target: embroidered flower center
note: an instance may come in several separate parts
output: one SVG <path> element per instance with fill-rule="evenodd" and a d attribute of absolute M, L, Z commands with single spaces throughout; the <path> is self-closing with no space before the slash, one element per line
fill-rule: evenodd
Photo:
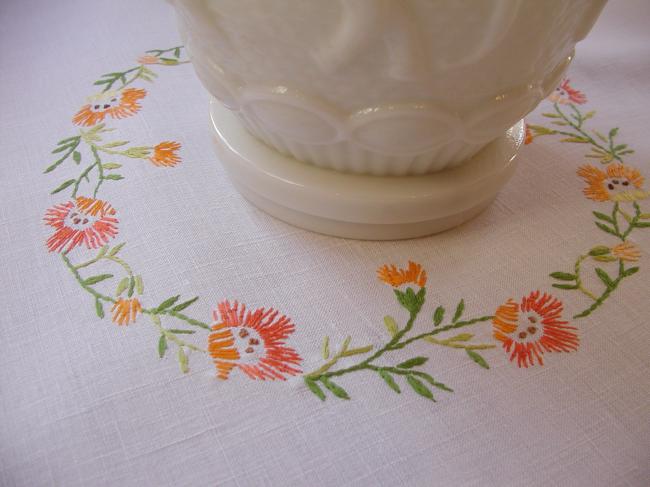
<path fill-rule="evenodd" d="M 627 190 L 631 184 L 628 178 L 624 177 L 622 178 L 609 178 L 605 180 L 605 184 L 610 191 L 616 194 Z"/>
<path fill-rule="evenodd" d="M 91 101 L 89 109 L 94 112 L 102 112 L 115 107 L 119 105 L 119 101 L 116 95 L 112 97 L 101 100 L 97 100 Z"/>
<path fill-rule="evenodd" d="M 93 226 L 97 219 L 91 215 L 87 215 L 76 211 L 72 211 L 64 218 L 64 225 L 68 227 L 73 229 L 82 231 L 88 228 Z"/>
<path fill-rule="evenodd" d="M 541 316 L 534 311 L 530 311 L 521 315 L 517 323 L 517 328 L 514 332 L 514 336 L 516 340 L 522 343 L 536 342 L 541 338 L 542 332 Z"/>
<path fill-rule="evenodd" d="M 235 342 L 235 346 L 239 352 L 240 358 L 239 362 L 253 364 L 258 362 L 265 354 L 265 348 L 264 341 L 256 330 L 246 327 L 241 327 L 232 331 Z"/>

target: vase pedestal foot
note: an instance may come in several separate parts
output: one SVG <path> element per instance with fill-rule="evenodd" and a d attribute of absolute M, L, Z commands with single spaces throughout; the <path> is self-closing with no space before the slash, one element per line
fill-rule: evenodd
<path fill-rule="evenodd" d="M 235 115 L 213 99 L 210 106 L 216 153 L 239 192 L 254 205 L 273 216 L 296 226 L 320 233 L 347 238 L 373 240 L 390 240 L 420 237 L 443 231 L 458 225 L 476 216 L 487 207 L 514 172 L 516 154 L 524 140 L 524 122 L 518 123 L 459 167 L 430 174 L 410 176 L 377 176 L 342 173 L 306 164 L 278 152 L 249 134 Z"/>

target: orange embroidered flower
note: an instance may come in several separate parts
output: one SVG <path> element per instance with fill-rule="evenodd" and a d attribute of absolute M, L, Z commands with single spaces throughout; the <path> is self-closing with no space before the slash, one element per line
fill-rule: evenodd
<path fill-rule="evenodd" d="M 115 119 L 119 119 L 133 115 L 139 111 L 142 106 L 137 102 L 146 96 L 146 91 L 143 89 L 127 88 L 122 91 L 110 91 L 96 95 L 89 99 L 89 103 L 83 106 L 73 118 L 73 124 L 85 126 L 92 126 L 104 120 L 107 115 Z"/>
<path fill-rule="evenodd" d="M 534 139 L 534 136 L 528 125 L 526 123 L 525 128 L 525 133 L 524 144 L 527 145 L 532 143 Z"/>
<path fill-rule="evenodd" d="M 155 64 L 159 64 L 160 60 L 158 57 L 151 55 L 143 55 L 138 58 L 138 63 L 147 65 Z"/>
<path fill-rule="evenodd" d="M 398 287 L 404 284 L 409 283 L 416 284 L 421 287 L 425 286 L 427 279 L 426 271 L 422 269 L 422 265 L 409 261 L 407 269 L 399 269 L 394 265 L 384 265 L 377 271 L 379 280 L 394 287 Z"/>
<path fill-rule="evenodd" d="M 494 338 L 502 342 L 504 350 L 510 354 L 509 358 L 512 362 L 516 358 L 519 367 L 526 367 L 534 365 L 536 361 L 543 366 L 543 352 L 568 352 L 577 350 L 579 342 L 578 336 L 574 333 L 575 327 L 566 326 L 568 322 L 560 320 L 563 307 L 561 302 L 549 294 L 540 295 L 539 291 L 535 291 L 524 297 L 519 305 L 510 298 L 505 304 L 498 307 L 492 320 Z"/>
<path fill-rule="evenodd" d="M 297 375 L 302 371 L 297 367 L 302 359 L 294 349 L 286 346 L 284 342 L 295 329 L 289 318 L 272 309 L 260 308 L 253 312 L 247 311 L 245 305 L 241 305 L 236 301 L 232 305 L 228 300 L 218 304 L 218 310 L 213 313 L 214 319 L 217 323 L 213 325 L 208 341 L 208 351 L 212 357 L 217 369 L 217 376 L 222 379 L 227 379 L 231 370 L 236 366 L 252 379 L 286 380 L 285 375 Z"/>
<path fill-rule="evenodd" d="M 44 219 L 46 224 L 56 229 L 55 233 L 47 240 L 46 245 L 51 252 L 60 252 L 67 253 L 75 247 L 83 244 L 88 248 L 96 249 L 105 244 L 110 238 L 114 238 L 118 232 L 118 221 L 114 216 L 116 211 L 105 201 L 79 196 L 76 200 L 57 205 L 47 210 Z"/>
<path fill-rule="evenodd" d="M 636 245 L 629 241 L 626 241 L 611 248 L 612 255 L 616 257 L 621 260 L 629 262 L 637 262 L 641 256 L 641 251 Z"/>
<path fill-rule="evenodd" d="M 583 104 L 587 102 L 587 98 L 582 92 L 571 87 L 569 78 L 563 80 L 561 84 L 549 95 L 548 99 L 554 103 L 565 104 L 573 103 L 574 104 Z"/>
<path fill-rule="evenodd" d="M 645 180 L 637 169 L 621 164 L 609 164 L 605 171 L 590 165 L 581 166 L 576 173 L 588 184 L 583 191 L 584 195 L 589 199 L 600 202 L 611 201 L 633 201 L 647 198 L 650 193 L 641 189 Z"/>
<path fill-rule="evenodd" d="M 113 314 L 111 320 L 119 325 L 128 325 L 136 320 L 137 313 L 139 313 L 142 309 L 141 304 L 138 299 L 134 298 L 128 299 L 119 298 L 114 304 L 111 310 Z"/>
<path fill-rule="evenodd" d="M 166 141 L 160 143 L 154 147 L 154 153 L 149 159 L 155 166 L 175 166 L 181 160 L 177 153 L 181 146 L 181 144 L 177 142 Z"/>

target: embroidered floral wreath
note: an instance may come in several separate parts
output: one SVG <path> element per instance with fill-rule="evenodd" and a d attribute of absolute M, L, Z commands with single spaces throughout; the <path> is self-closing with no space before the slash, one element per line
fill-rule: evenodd
<path fill-rule="evenodd" d="M 406 386 L 421 396 L 435 401 L 433 391 L 453 392 L 451 388 L 430 375 L 423 367 L 429 358 L 421 355 L 393 365 L 389 354 L 419 341 L 460 351 L 484 370 L 489 368 L 484 352 L 501 346 L 507 359 L 522 368 L 543 364 L 547 354 L 577 351 L 580 342 L 575 321 L 590 315 L 612 297 L 623 281 L 639 271 L 640 248 L 629 238 L 634 231 L 650 227 L 650 213 L 644 213 L 640 203 L 650 197 L 642 172 L 623 161 L 634 152 L 625 144 L 617 143 L 618 127 L 605 134 L 585 126 L 596 112 L 580 110 L 588 99 L 565 79 L 547 100 L 553 110 L 544 114 L 551 126 L 527 125 L 526 145 L 543 136 L 561 136 L 561 142 L 581 144 L 589 150 L 585 156 L 594 162 L 580 166 L 576 173 L 584 181 L 584 195 L 602 210 L 593 212 L 595 225 L 604 233 L 603 240 L 577 256 L 572 270 L 551 272 L 552 287 L 562 291 L 582 293 L 588 305 L 569 320 L 564 314 L 563 302 L 549 292 L 531 291 L 516 300 L 508 299 L 489 315 L 466 319 L 464 302 L 461 298 L 451 314 L 441 305 L 430 311 L 430 325 L 415 323 L 426 305 L 426 272 L 419 263 L 411 262 L 404 269 L 388 264 L 378 268 L 378 279 L 392 288 L 398 304 L 409 314 L 403 326 L 390 316 L 383 318 L 388 337 L 382 346 L 352 346 L 349 336 L 334 351 L 327 336 L 321 346 L 323 366 L 306 374 L 301 371 L 301 356 L 286 343 L 296 327 L 288 317 L 271 308 L 247 309 L 246 305 L 226 300 L 218 304 L 210 324 L 190 316 L 187 311 L 199 298 L 182 300 L 177 294 L 155 305 L 146 303 L 143 279 L 122 256 L 125 242 L 112 245 L 119 234 L 118 209 L 98 197 L 102 186 L 123 180 L 121 163 L 104 161 L 104 156 L 141 160 L 163 169 L 179 165 L 181 144 L 167 140 L 154 145 L 135 146 L 124 140 L 106 140 L 112 130 L 106 123 L 139 114 L 148 94 L 134 83 L 155 81 L 154 66 L 169 67 L 189 63 L 182 58 L 183 46 L 151 50 L 138 59 L 136 67 L 106 74 L 94 83 L 102 90 L 88 99 L 71 120 L 79 127 L 76 133 L 59 141 L 52 153 L 58 158 L 44 170 L 49 174 L 65 163 L 78 169 L 78 176 L 60 182 L 51 194 L 70 193 L 69 198 L 54 205 L 45 212 L 44 223 L 53 229 L 45 244 L 50 252 L 58 254 L 76 282 L 91 298 L 98 318 L 105 317 L 105 307 L 109 307 L 113 323 L 130 326 L 146 316 L 157 332 L 160 359 L 173 345 L 181 371 L 189 372 L 188 355 L 193 352 L 209 355 L 214 363 L 218 379 L 227 380 L 236 369 L 252 379 L 285 380 L 289 376 L 302 375 L 306 388 L 323 401 L 329 394 L 349 400 L 348 392 L 335 381 L 350 373 L 373 373 L 397 394 Z M 492 342 L 478 343 L 468 329 L 486 324 L 491 327 Z M 601 286 L 588 288 L 584 278 L 585 263 L 595 264 L 593 272 Z M 115 265 L 116 274 L 92 274 L 92 267 L 101 262 Z M 208 334 L 202 341 L 190 340 L 190 336 L 202 331 Z"/>

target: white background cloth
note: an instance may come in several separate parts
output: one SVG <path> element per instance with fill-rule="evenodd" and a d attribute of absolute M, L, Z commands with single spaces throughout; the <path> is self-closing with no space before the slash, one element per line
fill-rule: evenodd
<path fill-rule="evenodd" d="M 454 394 L 435 390 L 436 404 L 403 387 L 396 395 L 374 374 L 362 371 L 338 378 L 352 400 L 317 400 L 298 375 L 285 382 L 251 380 L 235 368 L 227 381 L 216 380 L 214 364 L 199 353 L 190 354 L 190 373 L 181 375 L 171 345 L 165 360 L 157 357 L 158 334 L 146 315 L 123 327 L 96 316 L 93 301 L 44 243 L 54 230 L 43 223 L 45 209 L 68 200 L 67 192 L 49 195 L 54 186 L 80 172 L 72 162 L 44 176 L 57 141 L 79 132 L 70 119 L 96 90 L 92 83 L 102 74 L 132 66 L 145 50 L 179 45 L 171 7 L 160 1 L 13 1 L 0 4 L 0 272 L 0 484 L 4 486 L 323 485 L 369 486 L 420 485 L 512 485 L 641 486 L 650 484 L 650 266 L 650 230 L 636 230 L 632 238 L 642 253 L 639 272 L 627 279 L 592 316 L 575 322 L 581 342 L 577 352 L 546 354 L 544 367 L 518 368 L 499 347 L 481 352 L 492 368 L 485 371 L 459 350 L 418 342 L 385 358 L 390 365 L 420 354 L 430 359 L 422 368 L 454 389 Z M 100 196 L 118 209 L 119 235 L 112 243 L 129 242 L 120 254 L 144 277 L 143 307 L 153 307 L 171 295 L 201 296 L 188 314 L 209 323 L 219 300 L 238 299 L 252 308 L 273 306 L 291 317 L 297 328 L 287 342 L 303 357 L 302 369 L 309 372 L 322 364 L 320 345 L 327 334 L 334 349 L 350 334 L 353 345 L 385 344 L 384 314 L 406 320 L 389 287 L 376 279 L 376 269 L 385 263 L 419 262 L 428 270 L 427 302 L 415 328 L 421 333 L 431 328 L 431 312 L 442 303 L 452 312 L 460 297 L 465 299 L 467 317 L 493 314 L 499 305 L 538 289 L 552 293 L 564 302 L 566 319 L 589 303 L 583 295 L 551 288 L 550 271 L 571 270 L 577 255 L 597 244 L 615 242 L 594 226 L 591 211 L 608 208 L 585 198 L 575 170 L 586 161 L 584 144 L 561 143 L 556 136 L 545 136 L 522 148 L 517 173 L 492 206 L 469 224 L 443 234 L 418 240 L 380 243 L 342 240 L 305 232 L 273 219 L 249 205 L 234 190 L 213 153 L 207 116 L 208 98 L 189 65 L 151 67 L 159 75 L 154 84 L 138 83 L 149 91 L 139 114 L 108 124 L 117 129 L 114 136 L 142 146 L 174 139 L 182 144 L 180 165 L 172 168 L 155 167 L 142 159 L 120 160 L 125 180 L 105 183 Z M 625 159 L 650 179 L 650 91 L 650 37 L 647 24 L 650 6 L 646 0 L 611 1 L 589 38 L 580 44 L 568 77 L 589 98 L 585 109 L 598 111 L 591 124 L 602 131 L 620 126 L 619 139 L 637 151 Z M 469 331 L 490 342 L 491 326 L 488 321 Z M 553 107 L 546 101 L 529 120 L 549 125 L 540 113 Z M 76 262 L 94 256 L 94 250 L 74 249 Z M 205 332 L 190 338 L 205 346 Z"/>

